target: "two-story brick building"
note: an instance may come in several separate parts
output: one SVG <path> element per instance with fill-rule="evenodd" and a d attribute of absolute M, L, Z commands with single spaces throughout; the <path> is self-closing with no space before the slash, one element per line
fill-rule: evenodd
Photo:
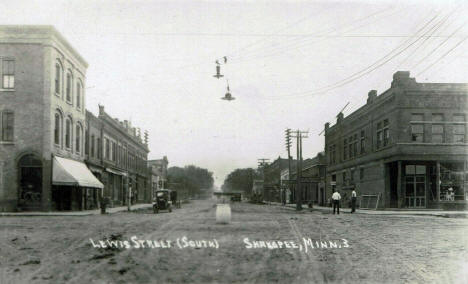
<path fill-rule="evenodd" d="M 130 195 L 133 203 L 151 202 L 151 188 L 146 164 L 147 160 L 148 151 L 147 141 L 142 141 L 141 135 L 137 129 L 127 120 L 123 121 L 113 118 L 105 111 L 104 106 L 99 106 L 99 114 L 97 117 L 87 110 L 86 115 L 86 163 L 95 176 L 105 185 L 103 195 L 110 198 L 113 206 L 122 205 L 126 205 L 128 201 L 129 189 L 131 189 Z"/>
<path fill-rule="evenodd" d="M 450 208 L 465 207 L 468 199 L 468 146 L 466 138 L 468 109 L 468 84 L 444 83 L 419 83 L 407 72 L 399 71 L 394 74 L 390 89 L 379 95 L 375 90 L 370 91 L 365 105 L 346 117 L 339 113 L 335 126 L 325 125 L 325 148 L 328 161 L 327 176 L 327 195 L 331 196 L 333 190 L 337 189 L 344 193 L 356 187 L 359 196 L 375 197 L 376 206 L 380 208 Z"/>
<path fill-rule="evenodd" d="M 0 211 L 25 210 L 82 209 L 85 205 L 84 192 L 88 190 L 99 190 L 104 186 L 93 176 L 84 163 L 85 89 L 87 63 L 69 43 L 51 26 L 0 26 L 0 61 L 1 65 L 0 104 Z"/>

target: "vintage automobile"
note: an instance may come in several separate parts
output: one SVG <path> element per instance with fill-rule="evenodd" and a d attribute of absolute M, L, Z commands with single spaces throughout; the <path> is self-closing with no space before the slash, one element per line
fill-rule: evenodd
<path fill-rule="evenodd" d="M 167 210 L 172 213 L 172 201 L 170 197 L 171 197 L 171 190 L 167 189 L 160 189 L 162 190 L 158 190 L 155 192 L 155 196 L 153 200 L 153 213 L 159 213 L 160 210 Z"/>

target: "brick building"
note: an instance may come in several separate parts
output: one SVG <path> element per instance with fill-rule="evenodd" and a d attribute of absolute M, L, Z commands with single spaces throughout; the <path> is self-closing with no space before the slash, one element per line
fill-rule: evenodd
<path fill-rule="evenodd" d="M 152 196 L 154 196 L 154 191 L 161 189 L 165 189 L 168 188 L 167 179 L 168 160 L 166 156 L 165 155 L 162 159 L 158 159 L 150 160 L 147 162 L 150 181 L 149 184 L 150 184 Z"/>
<path fill-rule="evenodd" d="M 25 210 L 51 210 L 58 209 L 69 210 L 82 209 L 86 207 L 85 191 L 98 191 L 103 186 L 91 173 L 84 164 L 85 88 L 87 63 L 59 33 L 52 26 L 0 26 L 0 68 L 2 80 L 0 86 L 0 127 L 1 131 L 0 142 L 0 211 Z"/>
<path fill-rule="evenodd" d="M 303 161 L 301 180 L 302 202 L 304 204 L 309 204 L 309 203 L 322 205 L 326 204 L 325 186 L 326 168 L 326 160 L 325 153 L 322 152 L 317 154 L 317 156 L 311 159 L 307 159 Z M 281 173 L 284 175 L 290 177 L 289 184 L 290 195 L 287 199 L 291 203 L 296 203 L 297 172 L 297 168 L 292 168 L 292 172 L 289 176 L 289 170 L 287 169 Z M 284 187 L 288 186 L 286 182 Z"/>
<path fill-rule="evenodd" d="M 133 127 L 129 121 L 120 121 L 116 118 L 112 118 L 109 114 L 105 112 L 104 106 L 99 106 L 99 114 L 97 117 L 87 110 L 86 115 L 86 163 L 95 176 L 104 184 L 104 190 L 103 195 L 107 197 L 111 200 L 111 206 L 126 205 L 128 200 L 129 188 L 131 189 L 132 203 L 142 203 L 151 202 L 151 186 L 146 166 L 147 162 L 148 148 L 147 141 L 143 142 L 141 136 L 139 129 Z"/>
<path fill-rule="evenodd" d="M 394 74 L 390 89 L 379 95 L 373 90 L 369 92 L 366 104 L 345 118 L 342 113 L 338 114 L 336 125 L 325 124 L 325 148 L 328 162 L 326 186 L 329 198 L 334 188 L 338 189 L 343 194 L 350 194 L 351 189 L 356 188 L 359 196 L 366 196 L 368 201 L 373 198 L 372 205 L 381 208 L 464 208 L 468 199 L 468 176 L 467 172 L 468 150 L 466 136 L 466 119 L 468 115 L 468 84 L 442 83 L 419 83 L 407 72 L 399 71 Z"/>

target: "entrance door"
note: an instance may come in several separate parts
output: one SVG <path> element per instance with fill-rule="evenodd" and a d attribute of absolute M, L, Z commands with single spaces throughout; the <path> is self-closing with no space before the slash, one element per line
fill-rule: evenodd
<path fill-rule="evenodd" d="M 41 161 L 34 156 L 30 154 L 24 156 L 20 159 L 18 164 L 19 174 L 20 187 L 19 192 L 19 206 L 24 210 L 41 210 L 42 192 L 42 165 Z"/>
<path fill-rule="evenodd" d="M 405 168 L 405 204 L 407 208 L 426 208 L 426 166 L 422 165 L 407 165 Z"/>

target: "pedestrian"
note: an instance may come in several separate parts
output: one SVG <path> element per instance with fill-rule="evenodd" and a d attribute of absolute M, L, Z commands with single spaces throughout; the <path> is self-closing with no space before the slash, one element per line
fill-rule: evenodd
<path fill-rule="evenodd" d="M 351 206 L 352 208 L 351 213 L 354 213 L 356 209 L 356 207 L 357 195 L 355 190 L 354 188 L 351 194 Z"/>
<path fill-rule="evenodd" d="M 334 215 L 336 210 L 338 215 L 339 215 L 339 211 L 341 195 L 339 194 L 337 190 L 333 193 L 332 197 L 333 205 L 333 213 Z"/>

